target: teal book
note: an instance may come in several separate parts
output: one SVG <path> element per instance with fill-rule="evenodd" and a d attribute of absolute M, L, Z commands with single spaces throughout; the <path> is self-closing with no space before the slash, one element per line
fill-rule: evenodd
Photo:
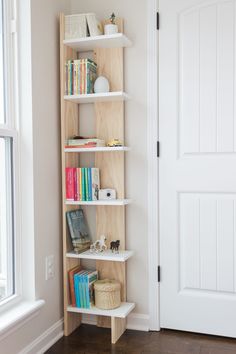
<path fill-rule="evenodd" d="M 85 168 L 85 193 L 86 201 L 89 201 L 88 185 L 88 168 Z"/>
<path fill-rule="evenodd" d="M 81 307 L 80 304 L 79 289 L 79 273 L 78 273 L 74 275 L 74 287 L 75 293 L 76 307 L 80 308 Z"/>
<path fill-rule="evenodd" d="M 81 168 L 82 174 L 82 201 L 86 201 L 85 188 L 85 168 Z"/>
<path fill-rule="evenodd" d="M 78 292 L 79 302 L 80 306 L 78 307 L 82 308 L 84 307 L 83 304 L 82 289 L 82 283 L 83 275 L 85 271 L 81 271 L 79 274 L 78 281 Z"/>

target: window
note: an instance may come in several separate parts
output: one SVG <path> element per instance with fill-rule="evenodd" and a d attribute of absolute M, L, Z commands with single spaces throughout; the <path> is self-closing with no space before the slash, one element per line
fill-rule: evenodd
<path fill-rule="evenodd" d="M 16 115 L 16 110 L 17 104 L 16 99 L 17 82 L 15 73 L 16 61 L 16 56 L 15 45 L 16 37 L 12 27 L 13 9 L 13 5 L 12 1 L 6 0 L 0 0 L 0 306 L 10 300 L 17 295 L 17 283 L 16 272 L 17 258 L 15 245 L 17 236 L 15 227 L 16 217 L 16 177 L 17 173 L 16 164 L 17 160 L 16 151 L 17 124 Z"/>

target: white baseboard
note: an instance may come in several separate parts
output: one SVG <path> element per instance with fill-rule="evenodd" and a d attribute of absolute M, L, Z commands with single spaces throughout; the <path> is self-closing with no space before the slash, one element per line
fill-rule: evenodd
<path fill-rule="evenodd" d="M 149 317 L 148 315 L 135 313 L 131 313 L 127 318 L 127 324 L 126 328 L 129 329 L 141 331 L 149 331 Z M 82 323 L 86 324 L 95 325 L 96 325 L 96 316 L 94 315 L 89 315 L 83 314 L 82 317 Z"/>
<path fill-rule="evenodd" d="M 63 336 L 63 319 L 61 319 L 48 329 L 41 335 L 32 342 L 19 353 L 20 354 L 42 354 L 44 353 L 54 344 Z"/>

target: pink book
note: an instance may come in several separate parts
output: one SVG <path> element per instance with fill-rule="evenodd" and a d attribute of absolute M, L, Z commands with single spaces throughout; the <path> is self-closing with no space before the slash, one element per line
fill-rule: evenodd
<path fill-rule="evenodd" d="M 81 200 L 80 191 L 80 168 L 77 168 L 77 200 L 79 201 Z"/>
<path fill-rule="evenodd" d="M 74 200 L 74 174 L 73 169 L 74 168 L 66 167 L 66 199 L 69 200 Z"/>
<path fill-rule="evenodd" d="M 78 199 L 78 195 L 77 180 L 77 168 L 73 168 L 73 172 L 74 188 L 74 201 L 77 201 Z"/>

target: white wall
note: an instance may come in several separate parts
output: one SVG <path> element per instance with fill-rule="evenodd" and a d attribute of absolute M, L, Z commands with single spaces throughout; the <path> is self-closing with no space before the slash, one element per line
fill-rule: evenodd
<path fill-rule="evenodd" d="M 70 0 L 71 13 L 95 12 L 100 20 L 108 17 L 114 11 L 117 16 L 124 18 L 124 31 L 133 42 L 133 47 L 125 50 L 125 88 L 132 98 L 126 105 L 126 144 L 132 147 L 132 151 L 127 153 L 126 164 L 126 188 L 127 196 L 132 198 L 135 202 L 130 206 L 127 207 L 127 248 L 135 250 L 135 257 L 128 262 L 127 283 L 127 291 L 128 300 L 136 302 L 136 307 L 135 312 L 144 314 L 148 314 L 148 279 L 147 238 L 147 197 L 146 193 L 147 189 L 147 163 L 146 138 L 147 130 L 146 123 L 147 119 L 146 108 L 146 98 L 147 86 L 146 88 L 147 36 L 146 30 L 147 24 L 147 2 L 144 0 L 137 1 L 133 0 Z M 83 107 L 81 114 L 80 121 L 82 121 L 84 115 L 88 120 L 88 114 L 92 114 L 92 109 Z"/>
<path fill-rule="evenodd" d="M 62 296 L 63 292 L 62 277 L 61 223 L 61 206 L 60 191 L 61 185 L 60 172 L 60 149 L 59 78 L 59 25 L 57 16 L 60 11 L 66 12 L 69 4 L 66 0 L 31 0 L 32 32 L 32 60 L 33 118 L 34 164 L 35 221 L 35 250 L 36 270 L 35 281 L 37 298 L 45 299 L 45 305 L 37 316 L 0 342 L 0 353 L 5 354 L 16 354 L 63 317 L 63 307 Z M 56 271 L 55 278 L 49 281 L 45 281 L 45 256 L 55 254 L 55 267 Z"/>

